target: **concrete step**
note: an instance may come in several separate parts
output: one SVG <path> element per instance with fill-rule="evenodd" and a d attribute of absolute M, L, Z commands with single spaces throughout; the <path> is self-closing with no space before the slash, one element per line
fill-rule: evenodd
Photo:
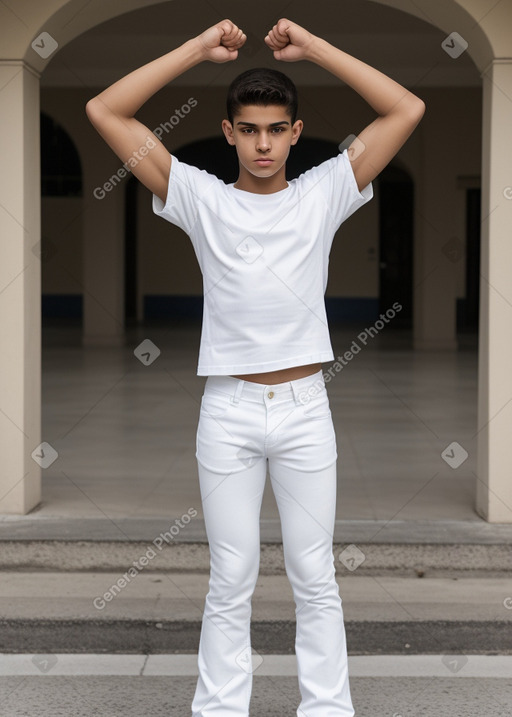
<path fill-rule="evenodd" d="M 0 570 L 126 571 L 127 567 L 147 556 L 152 571 L 182 571 L 209 572 L 209 549 L 203 520 L 196 518 L 181 526 L 167 518 L 74 519 L 0 515 Z M 337 574 L 342 577 L 355 572 L 361 576 L 381 575 L 439 577 L 451 577 L 454 573 L 466 577 L 487 577 L 507 575 L 511 565 L 512 525 L 497 525 L 476 521 L 337 521 L 334 534 L 334 555 Z M 278 520 L 260 520 L 261 551 L 260 570 L 261 575 L 285 575 L 280 524 Z"/>
<path fill-rule="evenodd" d="M 128 571 L 121 572 L 19 572 L 4 571 L 0 573 L 0 652 L 70 653 L 178 653 L 197 652 L 205 596 L 208 590 L 208 573 Z M 512 579 L 508 576 L 488 578 L 415 578 L 384 576 L 363 576 L 352 573 L 338 580 L 343 604 L 349 653 L 354 655 L 377 654 L 512 654 Z M 255 652 L 293 654 L 295 635 L 295 605 L 289 580 L 283 575 L 260 575 L 252 601 L 252 644 Z"/>

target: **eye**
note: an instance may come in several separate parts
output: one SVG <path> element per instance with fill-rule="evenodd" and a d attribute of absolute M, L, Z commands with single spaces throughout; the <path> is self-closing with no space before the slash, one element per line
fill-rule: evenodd
<path fill-rule="evenodd" d="M 281 127 L 274 127 L 273 129 L 272 127 L 272 132 L 277 133 L 281 133 L 285 131 L 285 128 Z M 244 128 L 240 130 L 242 131 L 241 132 L 245 134 L 252 133 L 255 131 L 253 128 Z"/>

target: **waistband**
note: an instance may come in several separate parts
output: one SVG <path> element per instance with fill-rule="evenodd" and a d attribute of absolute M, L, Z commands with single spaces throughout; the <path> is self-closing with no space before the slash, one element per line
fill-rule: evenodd
<path fill-rule="evenodd" d="M 272 392 L 274 397 L 281 400 L 293 398 L 296 403 L 307 403 L 311 398 L 311 392 L 325 387 L 322 368 L 308 376 L 277 384 L 263 384 L 223 375 L 208 375 L 205 385 L 205 391 L 209 389 L 229 394 L 233 403 L 237 403 L 241 398 L 258 402 L 264 401 L 268 393 Z"/>

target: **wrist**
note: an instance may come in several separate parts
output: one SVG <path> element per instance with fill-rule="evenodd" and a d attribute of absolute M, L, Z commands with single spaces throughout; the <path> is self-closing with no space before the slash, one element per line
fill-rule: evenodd
<path fill-rule="evenodd" d="M 317 36 L 313 36 L 313 40 L 308 46 L 306 54 L 306 59 L 317 64 L 321 65 L 327 53 L 328 49 L 333 47 L 322 38 Z"/>
<path fill-rule="evenodd" d="M 190 39 L 184 43 L 181 47 L 185 51 L 191 67 L 205 60 L 206 59 L 205 49 L 200 40 L 198 36 L 197 36 Z"/>

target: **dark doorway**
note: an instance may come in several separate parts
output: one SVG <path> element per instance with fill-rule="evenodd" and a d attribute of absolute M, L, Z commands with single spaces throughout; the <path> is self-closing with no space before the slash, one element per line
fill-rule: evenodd
<path fill-rule="evenodd" d="M 466 190 L 466 299 L 462 302 L 463 310 L 459 313 L 458 330 L 464 330 L 477 331 L 479 322 L 480 263 L 481 193 L 481 188 L 471 188 Z"/>
<path fill-rule="evenodd" d="M 132 325 L 137 323 L 137 196 L 138 180 L 132 175 L 127 182 L 125 193 L 125 240 L 124 263 L 125 303 L 125 325 Z"/>
<path fill-rule="evenodd" d="M 72 139 L 60 125 L 48 115 L 41 113 L 40 118 L 40 147 L 41 169 L 41 196 L 82 197 L 82 172 L 80 159 Z"/>
<path fill-rule="evenodd" d="M 47 215 L 48 208 L 45 199 L 49 197 L 70 198 L 83 197 L 81 160 L 73 141 L 64 128 L 48 115 L 40 113 L 40 154 L 41 176 L 41 241 L 31 249 L 40 260 L 44 291 L 46 266 L 61 249 L 66 247 L 67 240 L 76 229 L 73 221 L 59 231 L 49 234 Z M 81 321 L 83 316 L 83 293 L 41 293 L 41 312 L 43 328 L 53 321 Z"/>
<path fill-rule="evenodd" d="M 379 313 L 385 313 L 396 301 L 403 307 L 393 320 L 393 327 L 408 329 L 412 328 L 413 304 L 413 208 L 414 194 L 413 184 L 407 172 L 389 165 L 379 174 L 379 278 L 380 282 L 379 301 Z"/>

